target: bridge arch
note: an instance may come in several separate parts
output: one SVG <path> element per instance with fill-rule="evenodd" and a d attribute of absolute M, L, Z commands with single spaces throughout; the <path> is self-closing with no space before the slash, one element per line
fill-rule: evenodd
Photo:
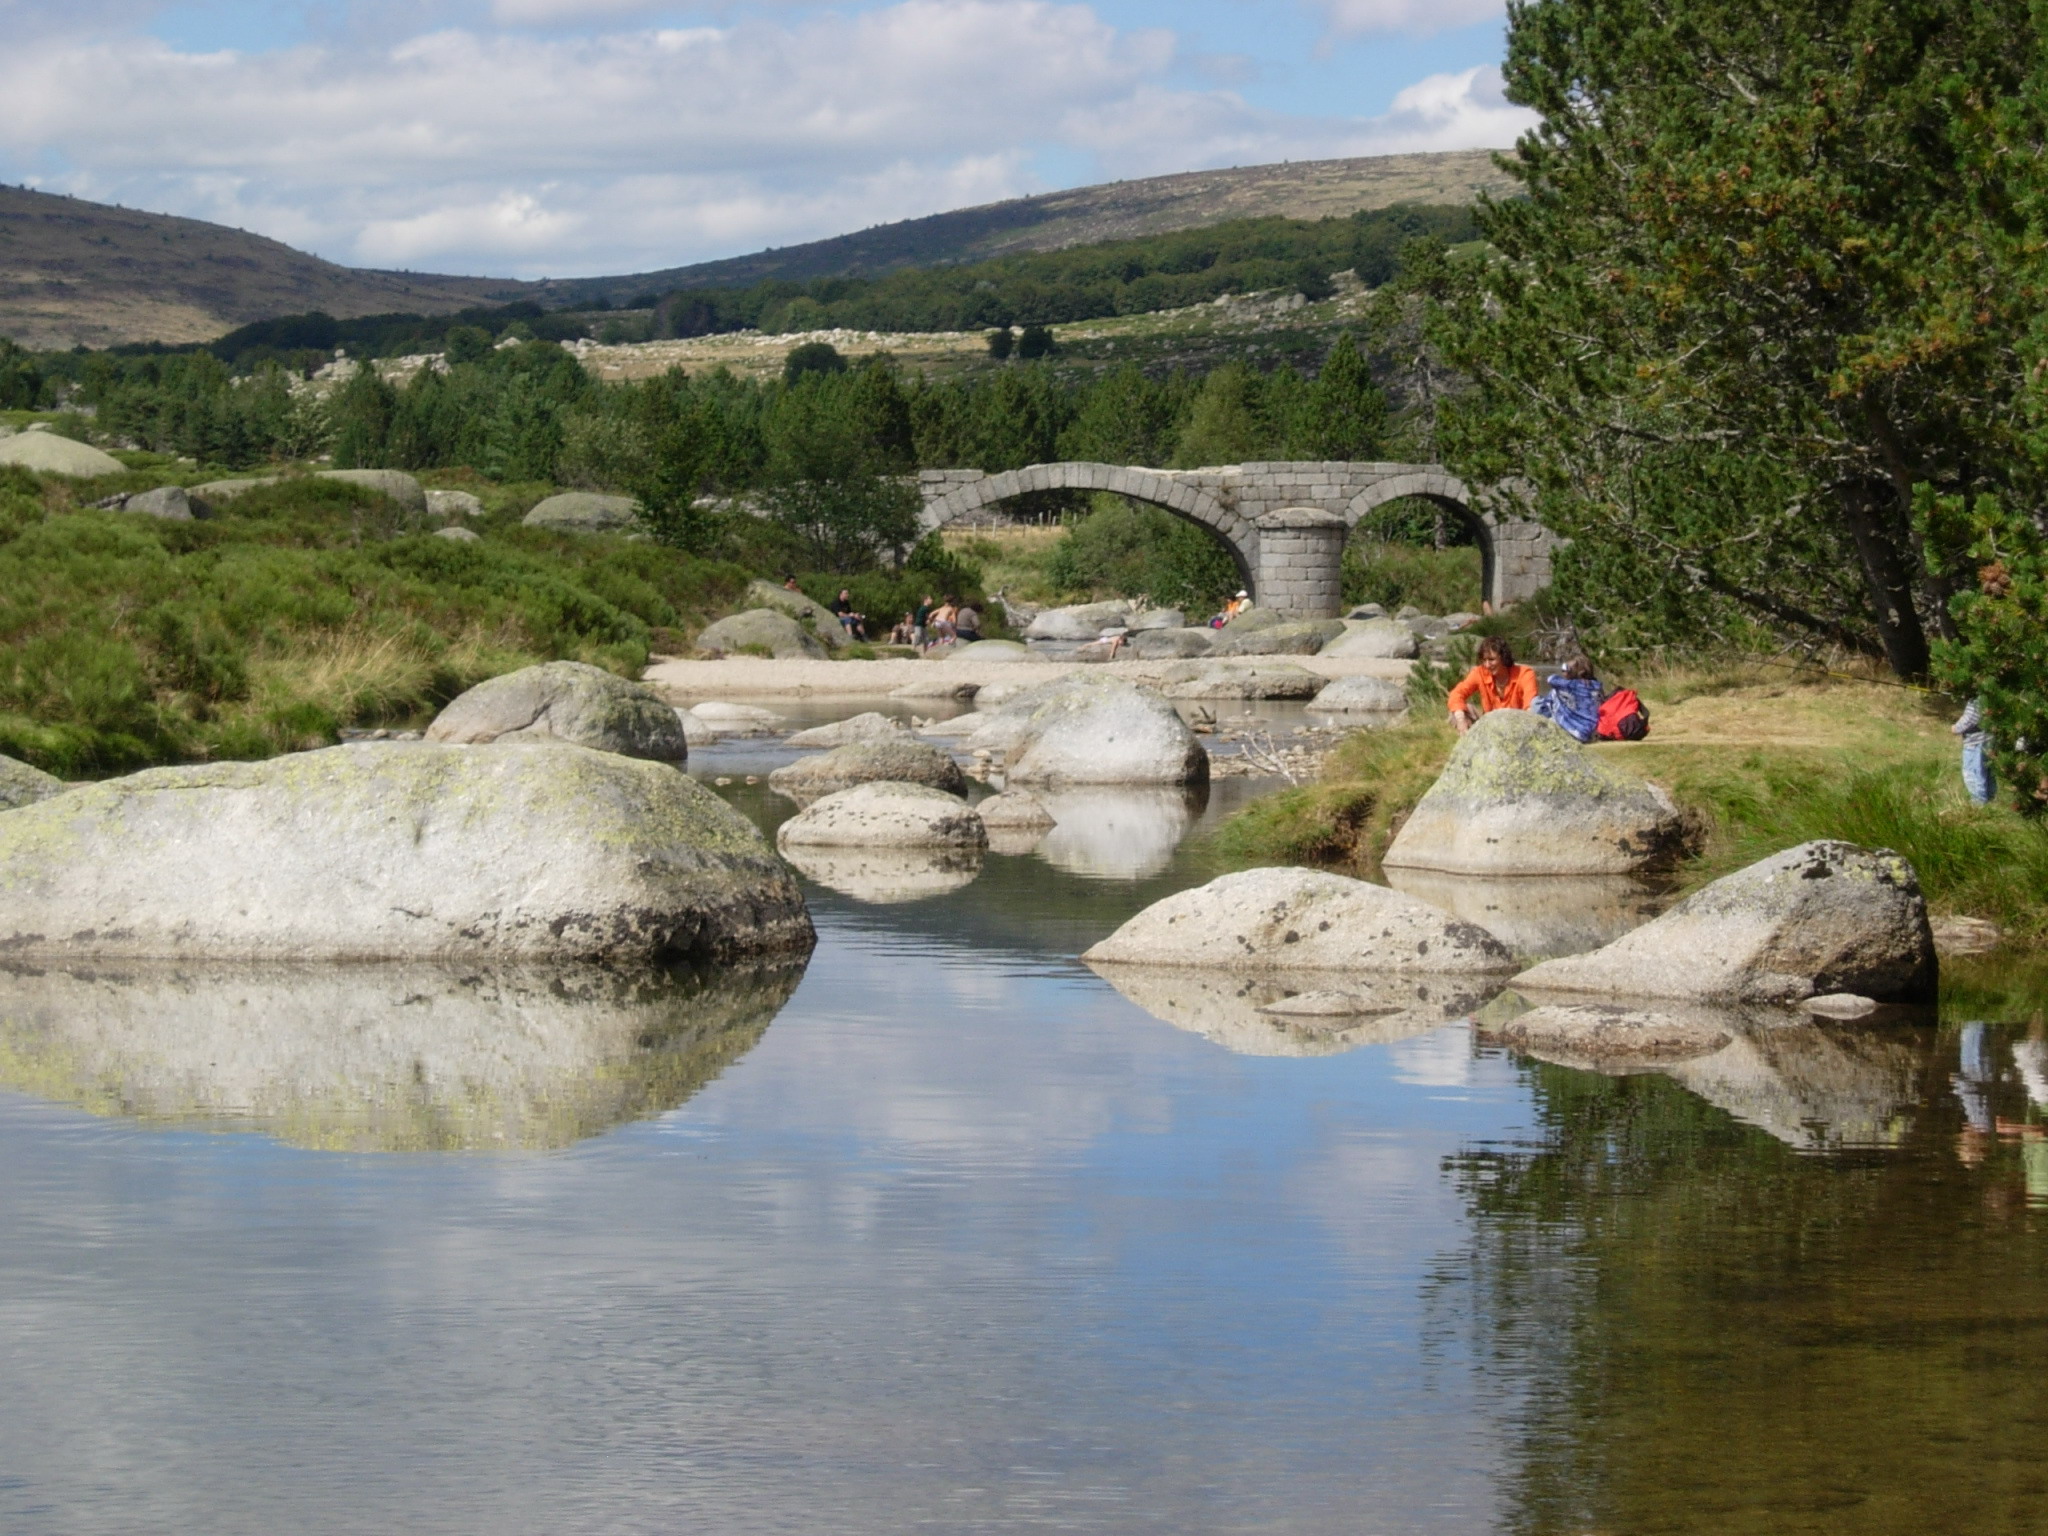
<path fill-rule="evenodd" d="M 1255 525 L 1209 490 L 1171 474 L 1142 468 L 1078 461 L 1039 465 L 978 477 L 926 502 L 922 525 L 932 532 L 962 517 L 1022 494 L 1053 490 L 1103 491 L 1157 507 L 1209 531 L 1226 546 L 1244 584 L 1253 584 L 1258 566 L 1258 531 Z"/>
<path fill-rule="evenodd" d="M 1500 562 L 1494 520 L 1461 479 L 1441 470 L 1427 469 L 1383 478 L 1352 498 L 1344 513 L 1347 528 L 1353 530 L 1373 511 L 1397 499 L 1416 498 L 1431 501 L 1457 514 L 1474 533 L 1482 555 L 1481 592 L 1496 611 L 1511 601 L 1502 591 Z"/>

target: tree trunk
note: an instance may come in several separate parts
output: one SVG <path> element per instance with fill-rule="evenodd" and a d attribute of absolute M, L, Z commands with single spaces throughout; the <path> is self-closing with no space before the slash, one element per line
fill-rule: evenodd
<path fill-rule="evenodd" d="M 1911 563 L 1905 556 L 1887 513 L 1890 499 L 1885 488 L 1858 482 L 1842 487 L 1839 498 L 1846 526 L 1856 546 L 1865 579 L 1867 595 L 1888 664 L 1899 677 L 1910 680 L 1925 677 L 1930 664 L 1929 644 L 1914 604 L 1914 581 Z"/>

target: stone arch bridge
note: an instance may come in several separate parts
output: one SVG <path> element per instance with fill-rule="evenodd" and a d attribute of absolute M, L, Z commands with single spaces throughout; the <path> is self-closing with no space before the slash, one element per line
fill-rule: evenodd
<path fill-rule="evenodd" d="M 976 470 L 928 470 L 919 475 L 926 531 L 969 519 L 1021 494 L 1054 490 L 1104 491 L 1154 505 L 1207 529 L 1227 546 L 1248 588 L 1262 606 L 1305 617 L 1327 617 L 1341 612 L 1341 554 L 1351 530 L 1374 509 L 1400 497 L 1421 497 L 1445 506 L 1471 526 L 1482 552 L 1484 596 L 1497 610 L 1527 599 L 1548 584 L 1555 536 L 1530 517 L 1523 491 L 1511 485 L 1474 488 L 1436 465 L 1339 462 L 1270 462 L 1181 471 L 1064 461 L 994 474 Z"/>

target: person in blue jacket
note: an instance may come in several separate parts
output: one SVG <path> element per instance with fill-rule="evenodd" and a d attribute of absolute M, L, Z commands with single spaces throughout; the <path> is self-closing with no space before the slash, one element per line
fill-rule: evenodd
<path fill-rule="evenodd" d="M 1591 664 L 1582 656 L 1570 661 L 1561 673 L 1547 678 L 1548 691 L 1534 702 L 1531 711 L 1550 719 L 1582 743 L 1591 743 L 1595 738 L 1604 690 L 1594 675 Z"/>

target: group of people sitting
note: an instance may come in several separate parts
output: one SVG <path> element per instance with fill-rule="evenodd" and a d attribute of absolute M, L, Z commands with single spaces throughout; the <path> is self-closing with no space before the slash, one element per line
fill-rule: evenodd
<path fill-rule="evenodd" d="M 1515 662 L 1511 645 L 1499 635 L 1482 638 L 1474 666 L 1448 694 L 1449 720 L 1461 735 L 1470 728 L 1478 714 L 1505 709 L 1526 710 L 1553 721 L 1580 742 L 1641 739 L 1648 732 L 1649 712 L 1632 689 L 1605 690 L 1585 658 L 1574 658 L 1548 679 L 1547 691 L 1540 691 L 1535 669 Z"/>
<path fill-rule="evenodd" d="M 889 644 L 914 646 L 923 651 L 945 644 L 978 642 L 981 638 L 982 613 L 970 602 L 949 594 L 941 601 L 927 593 L 914 611 L 904 613 L 889 634 Z M 829 606 L 848 640 L 869 641 L 868 616 L 856 608 L 849 588 L 842 588 Z M 791 592 L 802 591 L 795 575 L 789 574 L 782 585 Z"/>

